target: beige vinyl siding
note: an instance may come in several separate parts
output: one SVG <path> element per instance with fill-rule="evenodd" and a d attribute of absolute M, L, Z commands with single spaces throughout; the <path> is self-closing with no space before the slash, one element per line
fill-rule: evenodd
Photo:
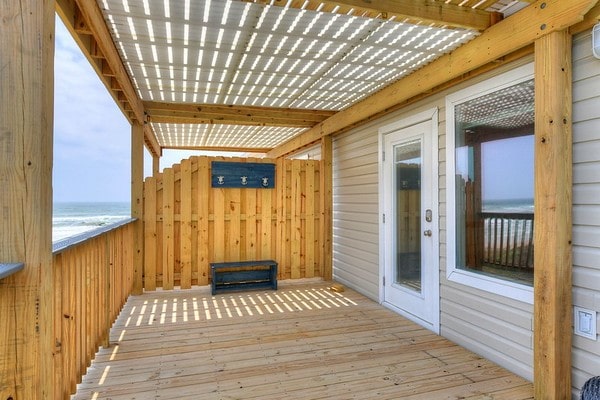
<path fill-rule="evenodd" d="M 600 60 L 593 58 L 591 50 L 591 33 L 587 32 L 576 36 L 573 43 L 573 58 L 574 62 L 573 79 L 573 137 L 573 282 L 573 305 L 600 312 Z M 572 355 L 574 398 L 578 398 L 580 387 L 592 376 L 600 375 L 600 342 L 574 335 Z"/>
<path fill-rule="evenodd" d="M 517 374 L 531 380 L 533 379 L 533 370 L 532 366 L 533 358 L 533 311 L 531 305 L 516 301 L 467 286 L 448 281 L 443 273 L 443 278 L 441 286 L 441 335 L 499 364 Z"/>
<path fill-rule="evenodd" d="M 321 147 L 320 143 L 318 144 L 313 146 L 294 154 L 290 157 L 288 158 L 295 159 L 321 160 Z"/>
<path fill-rule="evenodd" d="M 445 100 L 446 95 L 530 61 L 531 57 L 509 67 L 504 67 L 491 74 L 461 85 L 450 91 L 436 95 L 417 104 L 334 138 L 334 278 L 375 300 L 379 300 L 378 189 L 378 128 L 436 106 L 439 111 L 439 150 L 438 154 L 439 168 L 440 286 L 440 331 L 442 335 L 528 379 L 532 379 L 533 346 L 532 341 L 532 305 L 521 302 L 446 280 L 446 247 L 447 223 L 446 218 L 445 145 L 446 141 Z"/>
<path fill-rule="evenodd" d="M 446 121 L 440 128 L 440 176 L 440 224 L 440 267 L 441 271 L 440 288 L 440 296 L 441 322 L 440 331 L 442 335 L 529 380 L 533 380 L 533 305 L 451 281 L 446 278 L 446 268 L 448 264 L 446 257 L 446 237 L 454 232 L 449 230 L 446 218 L 446 161 L 445 157 L 446 131 Z M 473 80 L 454 89 L 449 94 L 498 75 L 531 61 L 533 56 L 511 65 L 502 67 L 491 73 Z M 445 107 L 439 114 L 445 118 Z"/>
<path fill-rule="evenodd" d="M 373 300 L 377 300 L 379 291 L 378 240 L 378 162 L 377 148 L 378 144 L 377 130 L 370 125 L 335 138 L 333 144 L 333 255 L 333 269 L 334 279 L 353 288 Z"/>

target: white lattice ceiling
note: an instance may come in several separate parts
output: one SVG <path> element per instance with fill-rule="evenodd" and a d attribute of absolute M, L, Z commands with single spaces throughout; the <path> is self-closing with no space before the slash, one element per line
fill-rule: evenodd
<path fill-rule="evenodd" d="M 217 0 L 98 0 L 108 26 L 140 98 L 145 101 L 169 103 L 272 107 L 289 109 L 342 110 L 476 37 L 479 31 L 416 21 L 365 17 L 351 11 L 341 14 L 337 8 L 327 11 L 266 5 L 243 1 Z M 302 132 L 305 128 L 278 126 L 218 125 L 218 120 L 200 124 L 152 122 L 160 147 L 210 147 L 271 148 Z M 465 0 L 456 5 L 474 8 L 486 7 L 490 10 L 501 10 L 515 6 L 514 1 L 484 1 L 474 2 Z"/>

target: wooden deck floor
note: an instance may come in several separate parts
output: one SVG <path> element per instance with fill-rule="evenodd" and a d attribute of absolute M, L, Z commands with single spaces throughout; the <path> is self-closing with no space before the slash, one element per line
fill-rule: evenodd
<path fill-rule="evenodd" d="M 100 350 L 73 399 L 379 399 L 437 399 L 506 400 L 534 399 L 531 383 L 401 317 L 351 290 L 339 294 L 328 290 L 325 282 L 311 282 L 307 284 L 282 285 L 278 291 L 243 292 L 211 296 L 206 288 L 184 291 L 155 292 L 131 298 L 111 331 L 111 347 Z"/>

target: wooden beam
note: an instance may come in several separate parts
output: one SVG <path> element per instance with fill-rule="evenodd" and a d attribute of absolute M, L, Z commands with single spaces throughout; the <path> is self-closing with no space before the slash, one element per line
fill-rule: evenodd
<path fill-rule="evenodd" d="M 491 13 L 480 9 L 443 3 L 438 1 L 426 0 L 417 1 L 411 0 L 342 0 L 330 1 L 316 0 L 302 1 L 296 0 L 288 3 L 288 0 L 252 0 L 253 2 L 313 10 L 320 10 L 324 12 L 333 12 L 341 14 L 351 13 L 358 16 L 385 19 L 394 18 L 401 21 L 407 20 L 411 23 L 434 24 L 441 26 L 464 28 L 482 31 L 486 29 L 501 18 L 501 13 Z"/>
<path fill-rule="evenodd" d="M 263 107 L 196 104 L 144 102 L 144 106 L 150 122 L 163 123 L 222 124 L 271 126 L 300 127 L 311 127 L 333 115 L 335 111 L 271 108 Z"/>
<path fill-rule="evenodd" d="M 19 272 L 0 280 L 0 399 L 54 399 L 55 370 L 54 355 L 61 350 L 55 334 L 54 307 L 54 274 L 52 252 L 52 190 L 54 83 L 54 7 L 52 2 L 32 0 L 4 1 L 0 3 L 0 57 L 2 64 L 0 71 L 0 183 L 0 210 L 2 221 L 0 232 L 0 262 L 23 262 L 26 266 Z"/>
<path fill-rule="evenodd" d="M 208 151 L 227 152 L 237 152 L 260 153 L 266 153 L 272 149 L 270 148 L 263 148 L 241 147 L 223 147 L 199 146 L 164 146 L 163 149 L 188 150 Z"/>
<path fill-rule="evenodd" d="M 332 249 L 333 237 L 333 192 L 332 188 L 333 184 L 333 145 L 331 136 L 326 136 L 321 139 L 321 156 L 320 179 L 320 200 L 321 208 L 320 231 L 323 236 L 321 239 L 322 247 L 322 253 L 321 257 L 323 270 L 322 275 L 324 280 L 331 280 L 333 276 L 333 253 Z"/>
<path fill-rule="evenodd" d="M 569 30 L 572 35 L 574 35 L 590 29 L 596 24 L 600 22 L 600 2 L 592 8 L 587 13 L 582 21 L 572 26 Z"/>
<path fill-rule="evenodd" d="M 152 156 L 152 176 L 155 177 L 159 174 L 160 170 L 160 157 L 156 156 Z"/>
<path fill-rule="evenodd" d="M 144 169 L 144 156 L 143 152 L 144 142 L 144 126 L 137 121 L 132 124 L 131 139 L 131 216 L 138 220 L 134 223 L 133 244 L 133 262 L 134 276 L 133 289 L 132 293 L 137 295 L 142 294 L 143 290 L 144 235 L 143 226 L 143 191 Z"/>
<path fill-rule="evenodd" d="M 582 20 L 591 7 L 596 4 L 597 0 L 573 0 L 568 2 L 559 0 L 540 0 L 493 26 L 472 41 L 458 48 L 453 52 L 440 58 L 401 80 L 336 114 L 300 135 L 295 137 L 268 153 L 268 158 L 276 158 L 294 151 L 319 140 L 323 136 L 331 135 L 344 129 L 349 126 L 357 125 L 374 115 L 387 112 L 397 104 L 427 92 L 442 84 L 503 57 L 518 49 L 528 46 L 537 39 L 551 32 L 564 29 Z"/>
<path fill-rule="evenodd" d="M 57 12 L 91 64 L 125 115 L 130 121 L 134 119 L 140 122 L 144 122 L 143 106 L 124 66 L 107 27 L 102 13 L 96 1 L 90 0 L 56 0 L 56 12 Z M 111 79 L 113 75 L 120 86 L 120 91 L 114 91 Z M 104 76 L 103 71 L 110 71 L 110 75 Z M 122 92 L 124 97 L 119 99 Z M 123 99 L 128 105 L 123 104 Z"/>
<path fill-rule="evenodd" d="M 536 399 L 566 399 L 571 397 L 572 250 L 572 82 L 571 35 L 565 30 L 545 36 L 535 42 L 535 189 L 534 258 L 535 271 L 534 280 L 534 387 Z"/>
<path fill-rule="evenodd" d="M 156 135 L 150 124 L 145 123 L 144 126 L 144 142 L 148 150 L 153 157 L 158 157 L 162 156 L 162 149 L 157 140 Z"/>

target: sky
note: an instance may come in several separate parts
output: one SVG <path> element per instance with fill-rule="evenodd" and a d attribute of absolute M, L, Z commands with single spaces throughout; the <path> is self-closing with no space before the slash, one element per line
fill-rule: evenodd
<path fill-rule="evenodd" d="M 482 169 L 482 188 L 484 200 L 530 199 L 534 199 L 534 134 L 530 135 L 484 143 L 482 147 L 482 158 L 483 162 Z"/>
<path fill-rule="evenodd" d="M 59 18 L 56 17 L 55 73 L 54 148 L 53 189 L 55 202 L 78 201 L 83 202 L 98 201 L 105 202 L 110 201 L 129 202 L 131 185 L 130 162 L 131 153 L 130 146 L 131 126 Z M 161 159 L 161 168 L 168 166 L 196 152 L 186 151 L 167 151 Z M 144 176 L 151 175 L 152 161 L 149 154 L 145 149 Z"/>

